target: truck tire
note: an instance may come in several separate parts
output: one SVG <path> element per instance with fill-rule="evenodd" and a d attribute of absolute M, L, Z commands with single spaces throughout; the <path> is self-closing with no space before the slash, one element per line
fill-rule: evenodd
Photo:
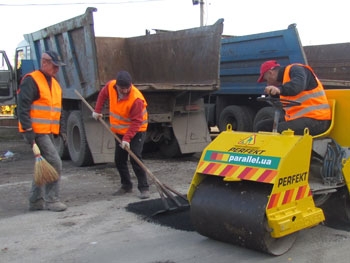
<path fill-rule="evenodd" d="M 273 107 L 269 106 L 268 106 L 261 108 L 257 113 L 254 119 L 253 126 L 253 127 L 255 131 L 256 124 L 260 121 L 262 120 L 274 118 L 274 111 Z"/>
<path fill-rule="evenodd" d="M 74 165 L 79 167 L 84 166 L 92 165 L 93 161 L 92 157 L 87 141 L 81 113 L 78 111 L 74 111 L 69 114 L 67 125 L 67 132 L 68 148 L 71 159 Z"/>
<path fill-rule="evenodd" d="M 70 158 L 68 147 L 68 145 L 65 145 L 63 140 L 61 136 L 54 136 L 53 141 L 53 142 L 58 153 L 62 160 L 69 160 Z"/>
<path fill-rule="evenodd" d="M 159 146 L 159 149 L 163 157 L 168 158 L 172 158 L 181 156 L 181 151 L 177 140 L 174 135 L 172 138 L 162 141 Z"/>
<path fill-rule="evenodd" d="M 274 108 L 270 106 L 266 106 L 266 107 L 261 108 L 257 113 L 254 119 L 253 125 L 254 131 L 256 126 L 256 125 L 259 121 L 267 119 L 273 119 L 274 117 L 275 110 Z M 284 113 L 285 112 L 281 111 L 280 116 L 280 120 L 283 119 Z"/>
<path fill-rule="evenodd" d="M 231 105 L 224 108 L 224 109 L 221 113 L 219 118 L 218 127 L 220 131 L 225 131 L 226 129 L 227 124 L 231 124 L 232 125 L 232 129 L 238 131 L 252 131 L 253 127 L 253 125 L 254 111 L 250 108 L 246 106 L 243 106 Z"/>

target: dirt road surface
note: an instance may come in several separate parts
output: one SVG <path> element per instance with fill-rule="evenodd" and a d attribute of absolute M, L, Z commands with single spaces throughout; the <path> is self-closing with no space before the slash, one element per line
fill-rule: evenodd
<path fill-rule="evenodd" d="M 64 161 L 61 185 L 61 198 L 69 207 L 66 211 L 58 213 L 47 211 L 28 212 L 28 198 L 33 170 L 34 161 L 31 150 L 20 138 L 8 140 L 0 139 L 0 262 L 61 262 L 74 263 L 90 262 L 170 263 L 200 263 L 253 262 L 306 262 L 311 263 L 348 262 L 350 257 L 350 233 L 348 228 L 333 228 L 320 225 L 314 228 L 302 231 L 292 249 L 282 256 L 274 257 L 257 252 L 212 240 L 197 234 L 191 224 L 188 209 L 158 217 L 159 221 L 150 219 L 129 210 L 130 205 L 139 205 L 141 201 L 137 196 L 137 191 L 122 197 L 115 197 L 111 195 L 119 186 L 119 179 L 113 164 L 107 164 L 88 167 L 74 167 L 70 161 Z M 156 155 L 144 156 L 145 165 L 163 182 L 185 195 L 200 155 L 177 159 L 163 159 Z M 151 202 L 153 206 L 145 206 L 152 210 L 159 197 L 155 185 L 151 183 L 151 200 L 142 201 L 145 205 Z M 13 157 L 5 158 L 10 153 L 14 153 Z"/>

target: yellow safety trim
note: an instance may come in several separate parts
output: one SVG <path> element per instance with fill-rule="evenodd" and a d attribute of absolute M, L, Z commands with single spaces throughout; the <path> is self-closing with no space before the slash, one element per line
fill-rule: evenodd
<path fill-rule="evenodd" d="M 332 99 L 330 99 L 328 100 L 331 110 L 331 117 L 332 115 L 331 123 L 328 129 L 324 132 L 320 134 L 313 136 L 314 140 L 316 138 L 319 138 L 324 137 L 329 135 L 332 130 L 334 125 L 335 113 L 336 100 Z"/>

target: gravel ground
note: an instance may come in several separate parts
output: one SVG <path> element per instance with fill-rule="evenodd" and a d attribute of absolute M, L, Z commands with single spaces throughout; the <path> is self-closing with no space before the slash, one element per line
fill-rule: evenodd
<path fill-rule="evenodd" d="M 113 163 L 84 167 L 76 167 L 69 161 L 63 161 L 63 171 L 61 181 L 61 200 L 68 205 L 68 209 L 60 213 L 46 211 L 28 212 L 28 199 L 34 164 L 34 158 L 30 147 L 23 142 L 21 138 L 16 137 L 15 139 L 0 140 L 0 257 L 7 260 L 0 262 L 23 262 L 30 258 L 36 259 L 32 254 L 33 250 L 46 254 L 42 244 L 50 242 L 50 246 L 62 246 L 61 252 L 69 249 L 70 245 L 79 239 L 84 239 L 102 229 L 110 227 L 115 231 L 129 227 L 134 223 L 138 224 L 151 223 L 184 230 L 193 231 L 189 218 L 189 210 L 187 206 L 179 213 L 171 213 L 172 216 L 165 215 L 150 217 L 153 213 L 165 208 L 155 185 L 149 177 L 151 199 L 143 201 L 138 198 L 138 191 L 135 187 L 133 192 L 121 197 L 112 196 L 113 192 L 120 187 L 119 178 Z M 198 161 L 199 155 L 178 159 L 163 159 L 155 155 L 144 156 L 144 163 L 159 180 L 185 196 Z M 133 176 L 134 186 L 137 178 Z M 173 203 L 168 200 L 169 205 Z"/>
<path fill-rule="evenodd" d="M 140 200 L 136 189 L 131 193 L 121 197 L 111 196 L 119 186 L 119 178 L 113 163 L 86 167 L 74 167 L 70 161 L 64 161 L 61 185 L 61 198 L 68 206 L 67 210 L 59 213 L 47 211 L 28 212 L 28 197 L 33 174 L 34 158 L 30 147 L 15 135 L 15 139 L 0 140 L 0 262 L 13 263 L 31 262 L 36 263 L 46 262 L 85 263 L 105 262 L 158 263 L 215 263 L 243 262 L 247 263 L 260 262 L 278 263 L 282 262 L 309 263 L 348 262 L 350 255 L 350 229 L 336 226 L 330 227 L 322 225 L 300 232 L 292 249 L 282 256 L 276 257 L 209 239 L 198 234 L 192 227 L 188 207 L 178 210 L 151 216 L 156 212 L 164 208 L 155 184 L 150 181 L 151 198 L 147 200 Z M 186 194 L 199 159 L 199 155 L 177 159 L 164 159 L 154 154 L 144 156 L 144 163 L 159 180 L 184 195 Z M 12 157 L 5 157 L 9 153 L 13 153 Z"/>

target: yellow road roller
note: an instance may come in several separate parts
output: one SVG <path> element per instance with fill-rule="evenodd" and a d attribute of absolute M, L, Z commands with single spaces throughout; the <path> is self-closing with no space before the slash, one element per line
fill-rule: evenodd
<path fill-rule="evenodd" d="M 190 203 L 190 214 L 192 223 L 198 234 L 217 240 L 234 244 L 275 255 L 280 255 L 288 251 L 292 246 L 299 231 L 305 229 L 316 226 L 333 214 L 345 223 L 350 223 L 350 199 L 349 195 L 350 187 L 350 138 L 347 134 L 350 129 L 350 90 L 326 90 L 327 97 L 332 110 L 332 120 L 330 128 L 322 134 L 315 136 L 311 136 L 306 128 L 303 135 L 295 135 L 292 130 L 284 130 L 281 134 L 274 131 L 268 132 L 245 132 L 233 131 L 232 127 L 228 125 L 227 130 L 220 133 L 203 151 L 190 185 L 188 192 L 188 199 Z"/>

